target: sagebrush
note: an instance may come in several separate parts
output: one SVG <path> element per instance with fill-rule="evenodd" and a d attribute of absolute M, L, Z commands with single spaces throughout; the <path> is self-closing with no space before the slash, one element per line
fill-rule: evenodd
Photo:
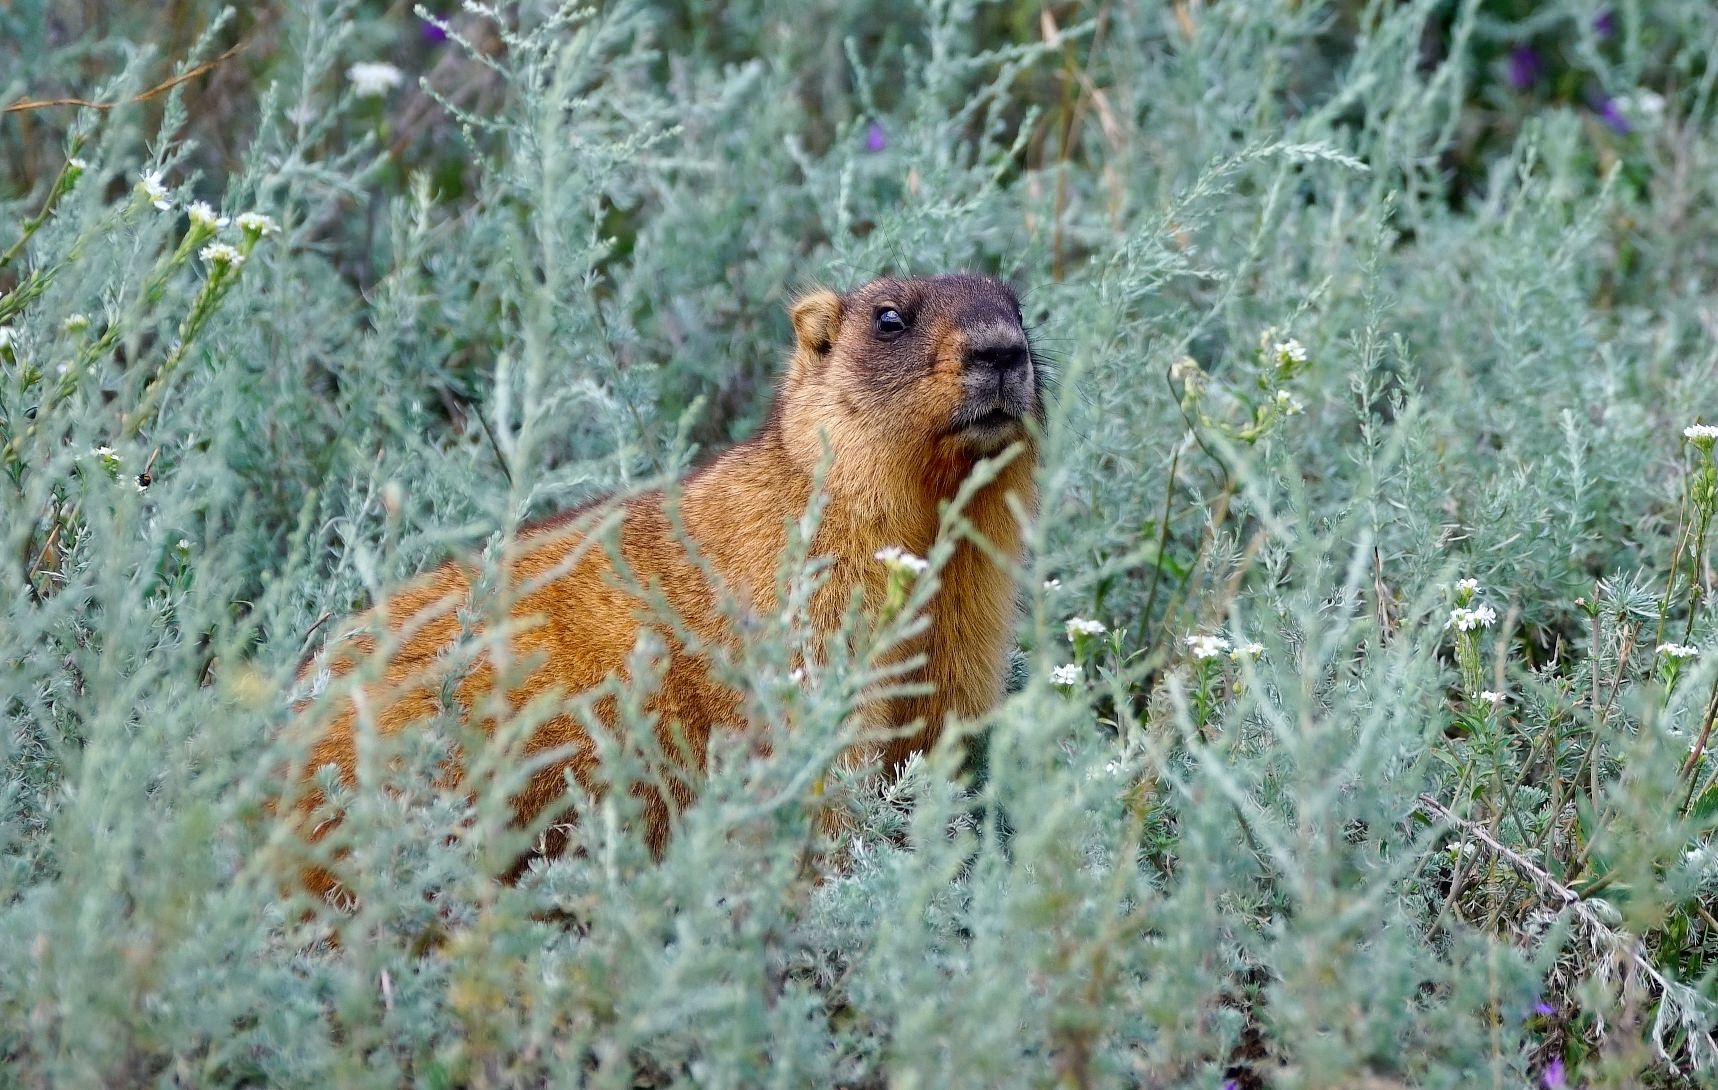
<path fill-rule="evenodd" d="M 1176 0 L 916 0 L 425 7 L 354 0 L 249 5 L 16 2 L 0 11 L 0 569 L 7 573 L 0 861 L 0 1057 L 16 1086 L 1661 1086 L 1718 1084 L 1718 765 L 1710 754 L 1718 694 L 1711 547 L 1718 409 L 1718 12 L 1703 0 Z M 653 860 L 619 790 L 585 809 L 574 853 L 498 882 L 521 847 L 502 807 L 435 788 L 431 769 L 461 732 L 454 714 L 341 798 L 362 888 L 351 916 L 296 892 L 269 800 L 287 763 L 296 669 L 337 621 L 450 554 L 499 558 L 522 523 L 598 495 L 658 484 L 757 424 L 791 337 L 784 304 L 808 285 L 964 269 L 1010 278 L 1055 372 L 1012 696 L 985 721 L 892 777 L 829 774 L 855 694 L 876 678 L 862 654 L 792 678 L 792 618 L 765 619 L 745 653 L 751 713 L 796 730 L 717 746 L 699 801 Z M 848 819 L 833 843 L 809 815 L 832 792 Z"/>

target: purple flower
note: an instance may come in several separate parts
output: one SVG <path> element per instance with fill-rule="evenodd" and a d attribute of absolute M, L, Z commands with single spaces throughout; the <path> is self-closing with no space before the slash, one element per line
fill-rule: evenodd
<path fill-rule="evenodd" d="M 884 129 L 880 122 L 872 121 L 868 128 L 865 140 L 865 147 L 868 152 L 875 153 L 883 151 L 887 146 L 887 141 Z"/>
<path fill-rule="evenodd" d="M 1556 1014 L 1556 1008 L 1552 1005 L 1541 999 L 1535 1005 L 1533 1009 L 1535 1014 L 1546 1016 L 1550 1016 Z"/>
<path fill-rule="evenodd" d="M 1619 134 L 1626 134 L 1632 131 L 1633 126 L 1614 100 L 1608 97 L 1602 97 L 1596 107 L 1600 120 L 1608 127 Z"/>
<path fill-rule="evenodd" d="M 1238 1090 L 1239 1084 L 1238 1080 L 1234 1079 L 1226 1079 L 1221 1085 L 1220 1090 Z"/>
<path fill-rule="evenodd" d="M 1512 87 L 1519 91 L 1525 91 L 1536 83 L 1542 71 L 1542 62 L 1537 52 L 1529 46 L 1521 45 L 1511 49 L 1507 59 L 1507 78 Z"/>
<path fill-rule="evenodd" d="M 1596 35 L 1601 38 L 1608 38 L 1615 33 L 1615 20 L 1614 13 L 1608 8 L 1600 11 L 1593 21 L 1593 29 Z"/>
<path fill-rule="evenodd" d="M 1563 1090 L 1567 1085 L 1564 1063 L 1561 1057 L 1556 1057 L 1545 1068 L 1542 1073 L 1542 1081 L 1546 1090 Z"/>
<path fill-rule="evenodd" d="M 422 25 L 421 34 L 423 41 L 429 44 L 439 44 L 447 41 L 447 34 L 441 25 L 426 20 Z M 441 18 L 438 14 L 437 18 Z"/>

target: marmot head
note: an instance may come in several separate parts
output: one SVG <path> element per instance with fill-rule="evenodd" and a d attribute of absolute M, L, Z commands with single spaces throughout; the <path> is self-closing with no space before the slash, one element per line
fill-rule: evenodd
<path fill-rule="evenodd" d="M 819 433 L 832 445 L 836 457 L 876 457 L 888 449 L 904 457 L 973 459 L 999 452 L 1015 440 L 1029 440 L 1026 418 L 1043 416 L 1040 367 L 1023 326 L 1018 299 L 1007 285 L 980 275 L 951 275 L 931 278 L 883 278 L 843 295 L 820 289 L 801 297 L 791 309 L 798 344 L 777 406 L 787 439 L 817 443 Z"/>

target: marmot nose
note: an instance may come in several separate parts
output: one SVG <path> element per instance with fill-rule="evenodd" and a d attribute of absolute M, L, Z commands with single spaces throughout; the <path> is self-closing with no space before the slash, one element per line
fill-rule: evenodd
<path fill-rule="evenodd" d="M 966 366 L 992 369 L 1003 373 L 1024 368 L 1029 361 L 1029 352 L 1024 340 L 1017 336 L 989 337 L 969 345 L 965 354 Z"/>

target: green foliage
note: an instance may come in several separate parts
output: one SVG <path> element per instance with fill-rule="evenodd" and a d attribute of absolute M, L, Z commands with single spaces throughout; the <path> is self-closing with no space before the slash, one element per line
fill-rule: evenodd
<path fill-rule="evenodd" d="M 1711 296 L 1718 250 L 1717 17 L 1705 0 L 1104 2 L 646 3 L 420 10 L 365 0 L 216 7 L 19 1 L 0 9 L 0 107 L 0 159 L 0 658 L 7 676 L 0 784 L 0 1058 L 16 1086 L 1625 1086 L 1718 1084 L 1718 762 L 1709 754 L 1718 690 L 1710 532 L 1718 488 L 1711 436 L 1683 428 L 1718 416 Z M 963 268 L 1014 277 L 1056 382 L 1014 683 L 969 753 L 951 743 L 888 778 L 828 772 L 854 700 L 933 587 L 906 574 L 891 623 L 803 681 L 786 669 L 802 630 L 790 608 L 729 664 L 769 745 L 720 738 L 699 797 L 659 862 L 639 840 L 624 789 L 584 806 L 574 853 L 497 882 L 525 843 L 496 791 L 471 799 L 432 786 L 456 717 L 370 752 L 358 788 L 336 786 L 361 901 L 349 917 L 294 890 L 291 835 L 265 809 L 287 762 L 296 667 L 338 619 L 451 552 L 497 557 L 522 520 L 667 477 L 759 421 L 789 336 L 783 303 L 805 285 Z M 523 774 L 500 745 L 473 773 L 503 788 Z M 407 77 L 368 94 L 351 66 L 380 60 Z M 833 792 L 848 821 L 831 843 L 811 814 Z M 621 785 L 647 767 L 619 745 L 604 760 Z M 612 688 L 634 728 L 646 679 Z M 802 588 L 813 558 L 790 557 L 783 585 Z"/>

